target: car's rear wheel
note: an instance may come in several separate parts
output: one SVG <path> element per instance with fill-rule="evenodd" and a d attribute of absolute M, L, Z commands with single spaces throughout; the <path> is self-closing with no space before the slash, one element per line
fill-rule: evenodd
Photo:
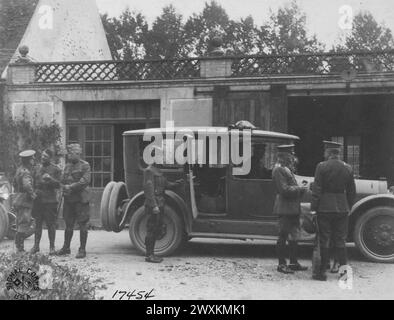
<path fill-rule="evenodd" d="M 0 241 L 3 240 L 3 239 L 7 234 L 9 226 L 9 222 L 8 215 L 6 208 L 0 202 Z"/>
<path fill-rule="evenodd" d="M 184 236 L 185 232 L 183 223 L 181 217 L 177 214 L 173 208 L 169 206 L 165 206 L 163 218 L 163 223 L 164 225 L 162 234 L 155 244 L 155 254 L 162 256 L 166 256 L 170 255 L 180 248 L 184 240 Z M 130 220 L 129 231 L 130 239 L 137 250 L 143 254 L 146 253 L 145 241 L 146 233 L 146 227 L 149 215 L 146 214 L 143 205 L 135 211 Z"/>
<path fill-rule="evenodd" d="M 354 240 L 358 248 L 363 255 L 370 260 L 377 262 L 394 262 L 394 208 L 387 206 L 380 206 L 368 210 L 368 211 L 360 216 L 356 223 L 354 231 Z"/>

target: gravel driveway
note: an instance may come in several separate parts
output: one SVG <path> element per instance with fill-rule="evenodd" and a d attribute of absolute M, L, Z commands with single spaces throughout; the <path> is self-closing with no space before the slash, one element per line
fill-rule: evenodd
<path fill-rule="evenodd" d="M 131 245 L 127 230 L 118 234 L 101 231 L 90 231 L 88 242 L 88 257 L 84 260 L 76 260 L 74 256 L 78 247 L 79 235 L 76 231 L 72 245 L 72 255 L 68 257 L 54 257 L 57 263 L 75 265 L 84 273 L 106 285 L 107 289 L 99 291 L 99 295 L 107 299 L 111 299 L 116 290 L 130 292 L 134 290 L 149 292 L 153 289 L 154 299 L 307 299 L 394 299 L 394 264 L 378 264 L 365 261 L 353 246 L 349 246 L 350 263 L 353 269 L 353 289 L 340 289 L 336 275 L 329 274 L 328 282 L 319 282 L 311 280 L 311 271 L 301 272 L 291 275 L 284 275 L 276 272 L 275 246 L 273 242 L 202 239 L 192 239 L 178 255 L 166 258 L 162 264 L 146 264 L 144 259 Z M 310 267 L 311 246 L 303 245 L 300 249 L 300 262 Z M 0 251 L 13 251 L 13 242 L 5 239 L 0 245 Z M 42 252 L 48 252 L 46 231 L 44 231 L 42 243 Z M 58 248 L 62 246 L 63 231 L 58 231 L 56 243 Z M 33 244 L 33 239 L 27 239 L 24 246 L 29 249 Z M 118 293 L 114 298 L 120 298 Z"/>

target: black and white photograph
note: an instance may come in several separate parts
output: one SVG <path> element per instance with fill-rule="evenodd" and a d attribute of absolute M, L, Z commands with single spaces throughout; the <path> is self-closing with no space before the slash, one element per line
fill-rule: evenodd
<path fill-rule="evenodd" d="M 394 2 L 390 0 L 0 0 L 0 300 L 127 300 L 139 315 L 154 319 L 187 319 L 202 316 L 248 318 L 252 313 L 250 300 L 394 300 Z"/>

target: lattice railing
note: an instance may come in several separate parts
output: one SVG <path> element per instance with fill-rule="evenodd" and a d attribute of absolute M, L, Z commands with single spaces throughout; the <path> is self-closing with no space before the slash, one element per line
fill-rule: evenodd
<path fill-rule="evenodd" d="M 84 62 L 45 63 L 40 63 L 36 64 L 35 77 L 35 82 L 67 82 L 90 81 L 109 81 L 152 80 L 183 79 L 196 78 L 200 76 L 200 59 L 175 59 L 173 60 L 146 60 L 124 61 L 106 61 Z"/>
<path fill-rule="evenodd" d="M 232 77 L 248 77 L 271 75 L 324 74 L 339 74 L 346 71 L 353 70 L 359 73 L 389 72 L 394 71 L 394 50 L 390 51 L 370 52 L 334 53 L 305 54 L 291 55 L 275 55 L 234 57 L 232 67 Z"/>
<path fill-rule="evenodd" d="M 77 62 L 47 63 L 35 63 L 35 82 L 42 82 L 119 81 L 167 80 L 200 78 L 200 68 L 201 62 L 207 59 L 226 59 L 232 61 L 232 77 L 272 77 L 280 75 L 311 75 L 338 74 L 352 70 L 359 73 L 394 72 L 394 50 L 389 51 L 369 52 L 335 53 L 301 54 L 293 55 L 265 55 L 201 58 L 154 60 L 113 61 Z"/>

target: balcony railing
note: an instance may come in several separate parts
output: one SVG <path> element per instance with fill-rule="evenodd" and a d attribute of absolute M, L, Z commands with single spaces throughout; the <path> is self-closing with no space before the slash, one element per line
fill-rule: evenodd
<path fill-rule="evenodd" d="M 232 77 L 251 77 L 269 75 L 312 75 L 339 74 L 350 71 L 358 73 L 390 72 L 394 70 L 394 50 L 389 51 L 369 52 L 335 53 L 300 54 L 296 55 L 274 55 L 237 57 L 233 59 L 232 72 Z"/>
<path fill-rule="evenodd" d="M 340 53 L 327 53 L 287 55 L 261 55 L 239 56 L 207 57 L 200 58 L 178 59 L 118 61 L 71 62 L 49 63 L 34 63 L 35 69 L 35 82 L 43 83 L 62 82 L 116 81 L 172 80 L 179 79 L 193 79 L 201 77 L 201 64 L 208 60 L 225 60 L 231 63 L 231 77 L 273 77 L 283 75 L 319 75 L 340 74 L 344 72 L 363 73 L 394 72 L 394 50 L 389 51 L 362 52 Z"/>
<path fill-rule="evenodd" d="M 119 81 L 142 80 L 162 80 L 183 79 L 198 78 L 200 75 L 200 59 L 172 59 L 170 60 L 147 60 L 125 61 L 106 61 L 84 62 L 45 63 L 36 63 L 35 76 L 35 82 L 68 82 L 91 81 Z"/>

